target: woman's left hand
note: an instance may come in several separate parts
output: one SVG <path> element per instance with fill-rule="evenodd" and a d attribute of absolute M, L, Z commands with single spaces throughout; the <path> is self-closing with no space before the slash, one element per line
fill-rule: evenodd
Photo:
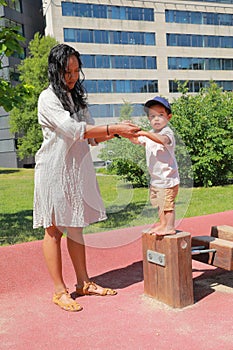
<path fill-rule="evenodd" d="M 137 132 L 141 130 L 139 126 L 136 125 L 129 121 L 125 121 L 119 124 L 114 125 L 116 128 L 116 133 L 114 130 L 114 134 L 117 134 L 123 137 L 130 138 L 137 136 Z"/>

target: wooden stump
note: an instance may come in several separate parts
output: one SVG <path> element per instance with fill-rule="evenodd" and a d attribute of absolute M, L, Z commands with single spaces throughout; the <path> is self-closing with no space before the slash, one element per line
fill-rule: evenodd
<path fill-rule="evenodd" d="M 181 308 L 193 304 L 194 301 L 193 296 L 192 264 L 191 251 L 191 234 L 186 232 L 181 232 L 174 235 L 160 236 L 145 232 L 142 234 L 143 254 L 144 289 L 145 294 L 169 305 L 175 308 Z M 154 259 L 157 262 L 150 261 Z"/>

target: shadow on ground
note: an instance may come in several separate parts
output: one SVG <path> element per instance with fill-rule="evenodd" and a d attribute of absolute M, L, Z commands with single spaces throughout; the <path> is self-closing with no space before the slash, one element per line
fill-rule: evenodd
<path fill-rule="evenodd" d="M 194 278 L 194 301 L 197 302 L 211 294 L 217 291 L 228 293 L 233 293 L 233 271 L 226 271 L 222 269 L 218 268 L 215 270 L 202 270 L 204 271 L 202 275 L 196 278 Z M 199 270 L 193 270 L 196 271 L 201 271 Z"/>
<path fill-rule="evenodd" d="M 142 261 L 138 261 L 133 263 L 132 264 L 122 268 L 110 271 L 92 278 L 96 283 L 105 286 L 107 286 L 114 289 L 122 289 L 134 284 L 137 283 L 141 282 L 143 279 L 143 270 Z"/>
<path fill-rule="evenodd" d="M 43 238 L 44 232 L 43 228 L 34 230 L 32 226 L 32 210 L 24 210 L 14 213 L 0 214 L 0 225 L 1 229 L 0 232 L 0 245 L 6 245 L 13 244 L 30 241 L 35 240 L 39 240 Z"/>
<path fill-rule="evenodd" d="M 15 173 L 20 171 L 16 169 L 15 169 L 0 169 L 0 174 L 10 174 Z"/>

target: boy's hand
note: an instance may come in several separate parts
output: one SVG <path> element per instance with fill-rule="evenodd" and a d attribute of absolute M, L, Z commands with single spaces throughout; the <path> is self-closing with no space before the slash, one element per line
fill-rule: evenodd
<path fill-rule="evenodd" d="M 134 135 L 138 137 L 141 136 L 147 136 L 148 134 L 148 132 L 144 130 L 140 130 Z"/>

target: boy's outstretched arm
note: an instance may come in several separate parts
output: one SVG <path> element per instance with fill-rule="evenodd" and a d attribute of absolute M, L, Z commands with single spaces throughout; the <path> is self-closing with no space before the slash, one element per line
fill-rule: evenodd
<path fill-rule="evenodd" d="M 164 135 L 160 135 L 156 133 L 154 133 L 147 131 L 141 130 L 137 132 L 137 136 L 144 136 L 150 139 L 155 142 L 166 146 L 167 145 L 171 142 L 168 136 Z"/>

